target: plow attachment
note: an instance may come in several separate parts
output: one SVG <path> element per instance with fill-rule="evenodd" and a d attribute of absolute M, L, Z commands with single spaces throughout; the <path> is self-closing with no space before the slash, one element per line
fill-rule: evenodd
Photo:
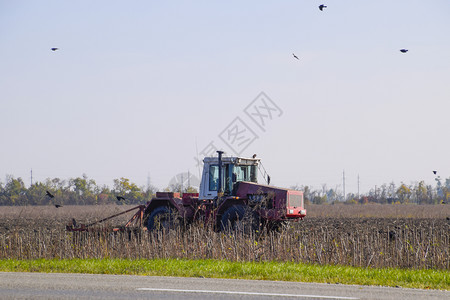
<path fill-rule="evenodd" d="M 77 224 L 74 218 L 71 224 L 66 225 L 66 231 L 75 232 L 87 232 L 110 231 L 116 232 L 119 231 L 126 231 L 132 228 L 140 227 L 140 229 L 147 230 L 143 223 L 144 212 L 146 207 L 145 205 L 139 205 L 132 208 L 89 224 Z M 122 226 L 112 227 L 101 227 L 95 226 L 104 222 L 122 215 L 130 212 L 136 210 L 137 210 L 134 215 L 130 218 L 126 224 Z"/>

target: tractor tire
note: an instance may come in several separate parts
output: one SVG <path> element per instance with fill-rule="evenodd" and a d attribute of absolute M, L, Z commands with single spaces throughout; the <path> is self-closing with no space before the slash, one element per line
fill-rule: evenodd
<path fill-rule="evenodd" d="M 242 205 L 233 205 L 226 210 L 221 218 L 220 230 L 226 232 L 241 232 L 247 234 L 252 232 L 256 232 L 260 230 L 260 219 L 258 214 L 250 208 L 246 207 Z"/>
<path fill-rule="evenodd" d="M 153 210 L 153 211 L 148 218 L 147 223 L 147 228 L 149 232 L 153 231 L 164 230 L 174 230 L 180 228 L 180 220 L 177 215 L 175 210 L 169 207 L 165 206 L 160 206 Z"/>

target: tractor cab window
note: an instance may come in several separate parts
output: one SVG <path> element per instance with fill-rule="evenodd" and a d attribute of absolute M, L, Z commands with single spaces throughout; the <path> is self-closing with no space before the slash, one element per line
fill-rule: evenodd
<path fill-rule="evenodd" d="M 236 182 L 244 181 L 253 182 L 257 183 L 257 165 L 243 165 L 227 164 L 227 163 L 223 165 L 222 172 L 222 182 L 223 192 L 226 194 L 231 194 L 233 190 L 234 186 Z M 219 171 L 219 165 L 209 165 L 209 191 L 218 191 Z"/>
<path fill-rule="evenodd" d="M 217 191 L 218 189 L 219 171 L 219 166 L 217 165 L 211 165 L 209 169 L 209 190 L 212 191 Z"/>
<path fill-rule="evenodd" d="M 236 175 L 236 180 L 237 182 L 242 181 L 257 182 L 257 173 L 256 166 L 254 165 L 238 165 L 234 167 L 234 172 Z"/>

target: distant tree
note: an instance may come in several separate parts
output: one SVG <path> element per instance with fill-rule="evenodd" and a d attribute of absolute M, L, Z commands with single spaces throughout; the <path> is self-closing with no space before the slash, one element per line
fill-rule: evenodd
<path fill-rule="evenodd" d="M 348 193 L 345 201 L 344 202 L 349 204 L 353 204 L 358 202 L 359 200 L 357 196 L 353 193 Z"/>
<path fill-rule="evenodd" d="M 337 190 L 335 190 L 331 188 L 332 189 L 329 189 L 326 193 L 328 203 L 329 202 L 337 201 L 338 199 L 338 195 L 336 191 Z"/>
<path fill-rule="evenodd" d="M 101 187 L 98 187 L 97 204 L 103 204 L 112 203 L 116 203 L 117 199 L 113 192 L 113 191 L 110 190 L 108 186 L 105 185 Z"/>
<path fill-rule="evenodd" d="M 50 198 L 46 197 L 46 203 L 49 204 L 64 204 L 68 203 L 69 194 L 67 192 L 67 188 L 66 181 L 59 178 L 52 178 L 54 179 L 47 178 L 43 184 L 48 191 L 56 197 L 54 198 Z"/>
<path fill-rule="evenodd" d="M 364 204 L 368 204 L 370 202 L 374 202 L 377 200 L 374 197 L 370 198 L 372 197 L 368 197 L 364 196 L 365 197 L 361 197 L 359 200 L 359 203 Z"/>
<path fill-rule="evenodd" d="M 313 197 L 312 202 L 315 204 L 324 204 L 328 202 L 328 199 L 326 194 L 323 195 L 317 194 Z"/>
<path fill-rule="evenodd" d="M 139 188 L 136 184 L 130 182 L 129 179 L 123 177 L 119 179 L 114 179 L 114 192 L 116 195 L 124 197 L 125 199 L 124 203 L 127 204 L 131 204 L 144 203 L 145 201 L 144 193 Z"/>
<path fill-rule="evenodd" d="M 389 184 L 388 191 L 388 197 L 386 198 L 395 198 L 396 196 L 396 190 L 397 192 L 396 186 L 394 182 L 392 182 Z"/>
<path fill-rule="evenodd" d="M 69 187 L 72 192 L 71 203 L 76 204 L 97 204 L 97 186 L 95 180 L 91 179 L 88 179 L 87 175 L 83 173 L 82 177 L 73 178 L 69 180 Z"/>
<path fill-rule="evenodd" d="M 153 197 L 157 191 L 157 189 L 156 187 L 152 185 L 149 185 L 145 187 L 143 186 L 141 186 L 140 189 L 142 192 L 142 201 L 145 202 L 150 201 Z"/>
<path fill-rule="evenodd" d="M 383 204 L 387 203 L 387 199 L 389 196 L 389 186 L 388 188 L 387 184 L 382 184 L 379 189 L 378 197 L 377 198 L 377 202 Z"/>
<path fill-rule="evenodd" d="M 145 203 L 151 199 L 157 190 L 154 186 L 139 187 L 126 178 L 114 179 L 114 186 L 112 190 L 106 185 L 99 187 L 93 179 L 89 179 L 85 173 L 82 177 L 72 178 L 67 181 L 56 178 L 48 178 L 43 182 L 36 182 L 27 189 L 22 179 L 8 175 L 4 184 L 0 180 L 0 205 L 38 205 L 61 204 L 98 204 L 117 203 L 116 195 L 126 198 L 120 203 L 127 204 Z M 450 199 L 450 178 L 444 179 L 437 175 L 435 186 L 427 185 L 423 180 L 407 186 L 402 182 L 398 188 L 394 182 L 383 184 L 377 189 L 371 189 L 368 193 L 359 195 L 359 199 L 354 193 L 348 193 L 344 199 L 342 194 L 338 194 L 335 189 L 329 189 L 325 183 L 318 189 L 314 189 L 309 186 L 294 185 L 290 189 L 303 191 L 305 203 L 322 204 L 333 203 L 340 200 L 345 199 L 345 203 L 365 203 L 369 202 L 388 203 L 408 203 L 429 204 L 448 203 Z M 196 188 L 175 184 L 164 189 L 168 191 L 198 193 Z M 52 199 L 46 195 L 46 190 L 56 196 Z"/>
<path fill-rule="evenodd" d="M 413 193 L 415 200 L 414 202 L 420 204 L 430 204 L 432 203 L 432 199 L 428 199 L 428 190 L 426 185 L 424 181 L 419 181 L 421 182 L 416 183 L 413 189 Z"/>
<path fill-rule="evenodd" d="M 30 205 L 47 205 L 52 200 L 47 196 L 46 195 L 46 191 L 51 189 L 48 186 L 40 182 L 36 182 L 28 188 L 26 193 L 29 206 Z"/>
<path fill-rule="evenodd" d="M 350 205 L 358 204 L 358 201 L 355 199 L 348 198 L 344 203 L 345 204 L 352 204 Z"/>
<path fill-rule="evenodd" d="M 198 193 L 198 189 L 194 188 L 196 187 L 189 186 L 185 186 L 181 183 L 179 182 L 177 183 L 173 183 L 164 189 L 164 191 L 169 192 L 188 193 Z"/>
<path fill-rule="evenodd" d="M 403 183 L 402 183 L 400 187 L 397 190 L 396 194 L 399 199 L 400 203 L 409 203 L 410 199 L 412 193 L 410 188 Z"/>
<path fill-rule="evenodd" d="M 314 204 L 323 204 L 327 203 L 328 200 L 327 195 L 327 185 L 325 184 L 323 184 L 321 189 L 317 189 L 313 190 L 309 188 L 308 191 L 308 197 L 310 202 Z"/>
<path fill-rule="evenodd" d="M 449 203 L 450 199 L 450 177 L 446 179 L 445 180 L 445 185 L 444 183 L 441 187 L 442 197 L 442 199 L 437 199 L 436 203 L 443 203 L 441 202 Z"/>
<path fill-rule="evenodd" d="M 27 190 L 22 179 L 20 177 L 16 179 L 12 176 L 8 174 L 2 197 L 2 202 L 6 205 L 26 205 L 27 201 L 26 192 Z"/>

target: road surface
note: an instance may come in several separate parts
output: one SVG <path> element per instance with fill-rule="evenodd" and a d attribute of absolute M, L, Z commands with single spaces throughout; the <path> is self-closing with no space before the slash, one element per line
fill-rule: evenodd
<path fill-rule="evenodd" d="M 180 299 L 184 300 L 197 299 L 242 299 L 246 300 L 267 299 L 391 299 L 395 300 L 404 299 L 450 299 L 450 291 L 444 291 L 348 285 L 272 281 L 197 278 L 162 277 L 144 276 L 114 275 L 81 274 L 0 272 L 0 299 Z"/>

